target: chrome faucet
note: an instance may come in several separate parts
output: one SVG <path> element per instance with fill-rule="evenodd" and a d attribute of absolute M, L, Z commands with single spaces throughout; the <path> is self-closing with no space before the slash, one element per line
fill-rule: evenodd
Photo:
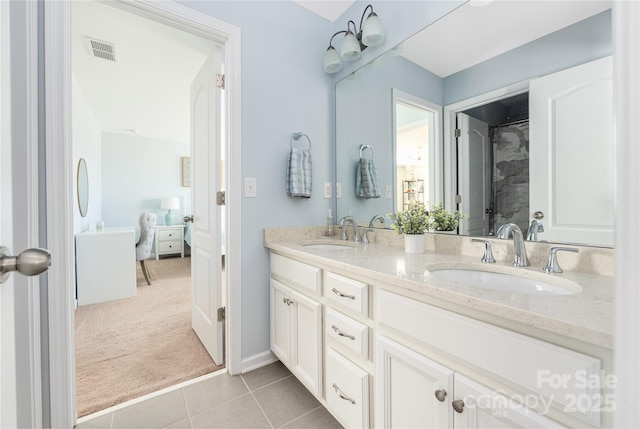
<path fill-rule="evenodd" d="M 346 227 L 347 224 L 351 224 L 353 228 L 354 236 L 354 241 L 359 243 L 360 239 L 358 232 L 358 226 L 356 221 L 350 216 L 346 216 L 341 218 L 339 222 L 339 227 L 342 231 L 341 240 L 347 240 Z"/>
<path fill-rule="evenodd" d="M 523 267 L 530 266 L 530 264 L 527 257 L 524 239 L 521 229 L 515 223 L 508 223 L 501 226 L 496 233 L 496 237 L 500 239 L 509 239 L 512 235 L 514 246 L 514 258 L 513 265 L 517 267 Z"/>
<path fill-rule="evenodd" d="M 376 215 L 370 220 L 369 224 L 369 228 L 373 228 L 374 223 L 378 221 L 380 221 L 383 225 L 384 227 L 385 223 L 385 218 L 381 215 Z"/>

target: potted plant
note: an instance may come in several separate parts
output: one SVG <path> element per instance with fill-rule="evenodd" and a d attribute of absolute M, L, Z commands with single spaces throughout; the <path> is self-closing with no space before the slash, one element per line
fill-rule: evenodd
<path fill-rule="evenodd" d="M 391 213 L 386 216 L 392 220 L 391 228 L 395 230 L 398 234 L 404 235 L 405 239 L 405 251 L 408 253 L 424 253 L 425 241 L 424 234 L 429 228 L 429 213 L 423 204 L 412 204 L 408 210 L 396 213 Z"/>
<path fill-rule="evenodd" d="M 459 211 L 449 211 L 443 208 L 441 201 L 438 205 L 432 207 L 430 211 L 429 226 L 429 231 L 455 231 L 459 225 L 460 220 L 464 219 L 464 214 Z"/>

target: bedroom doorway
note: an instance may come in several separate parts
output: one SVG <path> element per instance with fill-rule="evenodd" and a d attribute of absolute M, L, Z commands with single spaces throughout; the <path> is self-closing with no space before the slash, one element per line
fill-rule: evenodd
<path fill-rule="evenodd" d="M 163 79 L 162 87 L 176 87 L 189 98 L 189 84 L 210 52 L 218 51 L 219 57 L 224 58 L 224 47 L 214 41 L 169 26 L 108 4 L 96 2 L 72 2 L 73 102 L 73 117 L 95 115 L 96 129 L 87 131 L 87 121 L 73 121 L 74 160 L 77 156 L 94 157 L 99 182 L 95 210 L 108 228 L 134 225 L 140 211 L 149 211 L 158 213 L 158 224 L 162 224 L 165 211 L 160 209 L 160 197 L 177 195 L 181 201 L 180 216 L 193 214 L 199 198 L 209 199 L 211 189 L 201 193 L 166 184 L 153 187 L 168 177 L 183 186 L 185 174 L 182 159 L 189 158 L 195 167 L 197 161 L 192 152 L 189 119 L 191 113 L 187 102 L 185 112 L 173 113 L 169 119 L 160 115 L 162 104 L 181 105 L 173 93 L 160 94 L 160 85 L 152 82 L 161 69 L 171 68 L 172 77 Z M 189 251 L 194 228 L 191 222 L 185 222 L 186 258 L 165 256 L 146 261 L 152 275 L 152 285 L 147 285 L 138 265 L 137 296 L 132 300 L 100 303 L 89 311 L 80 306 L 76 312 L 76 357 L 78 413 L 80 417 L 119 403 L 222 368 L 211 358 L 193 330 L 191 321 L 193 256 Z M 222 300 L 226 300 L 226 277 L 223 264 L 224 207 L 218 207 L 214 218 L 218 227 L 208 240 L 217 242 L 219 266 L 211 270 L 210 281 Z M 218 162 L 204 161 L 205 176 L 215 176 L 219 185 L 224 188 L 225 176 L 223 165 L 226 135 L 221 132 L 216 145 L 220 150 Z M 112 47 L 113 58 L 94 57 L 76 63 L 77 55 L 93 54 L 92 40 Z M 126 93 L 128 102 L 115 108 L 104 101 L 117 99 L 117 93 Z M 190 179 L 194 190 L 203 181 L 194 167 Z M 149 60 L 149 56 L 164 56 L 172 60 L 163 66 Z M 81 406 L 80 397 L 88 392 L 97 402 Z M 217 122 L 222 125 L 226 103 L 220 103 Z M 92 226 L 94 220 L 79 219 L 79 230 Z M 179 116 L 187 117 L 186 127 L 171 122 Z M 136 104 L 135 100 L 152 98 L 153 106 Z M 129 129 L 118 116 L 122 112 L 132 121 Z M 173 131 L 186 128 L 186 139 Z M 109 87 L 108 80 L 111 76 L 118 88 Z M 130 384 L 135 377 L 142 379 L 138 384 Z M 95 79 L 102 85 L 94 91 Z M 87 143 L 98 140 L 98 148 Z M 189 71 L 184 69 L 186 64 L 194 64 Z M 136 344 L 130 350 L 123 347 L 128 344 Z M 126 68 L 130 61 L 135 72 Z M 141 191 L 135 202 L 136 187 Z M 135 159 L 151 160 L 141 164 Z M 116 176 L 115 184 L 108 182 Z M 151 113 L 140 116 L 136 112 Z"/>

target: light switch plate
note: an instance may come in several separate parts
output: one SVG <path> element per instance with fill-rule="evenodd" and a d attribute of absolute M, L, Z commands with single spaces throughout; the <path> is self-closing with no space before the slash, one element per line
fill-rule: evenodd
<path fill-rule="evenodd" d="M 249 197 L 254 198 L 257 196 L 257 181 L 255 177 L 246 177 L 245 180 L 245 197 Z"/>
<path fill-rule="evenodd" d="M 324 198 L 331 198 L 332 196 L 332 183 L 330 182 L 324 182 Z"/>
<path fill-rule="evenodd" d="M 392 189 L 391 185 L 386 185 L 386 199 L 391 199 L 392 197 Z"/>
<path fill-rule="evenodd" d="M 342 198 L 341 182 L 337 182 L 336 185 L 336 198 Z"/>

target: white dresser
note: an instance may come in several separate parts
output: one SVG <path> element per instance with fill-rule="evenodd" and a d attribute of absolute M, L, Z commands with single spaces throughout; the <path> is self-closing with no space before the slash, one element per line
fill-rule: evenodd
<path fill-rule="evenodd" d="M 155 247 L 156 261 L 162 255 L 180 254 L 181 257 L 184 257 L 184 225 L 160 225 L 156 227 L 155 240 Z"/>
<path fill-rule="evenodd" d="M 135 228 L 107 228 L 100 231 L 87 231 L 75 235 L 76 249 L 76 267 L 77 297 L 79 306 L 136 296 L 136 267 L 135 244 Z"/>

